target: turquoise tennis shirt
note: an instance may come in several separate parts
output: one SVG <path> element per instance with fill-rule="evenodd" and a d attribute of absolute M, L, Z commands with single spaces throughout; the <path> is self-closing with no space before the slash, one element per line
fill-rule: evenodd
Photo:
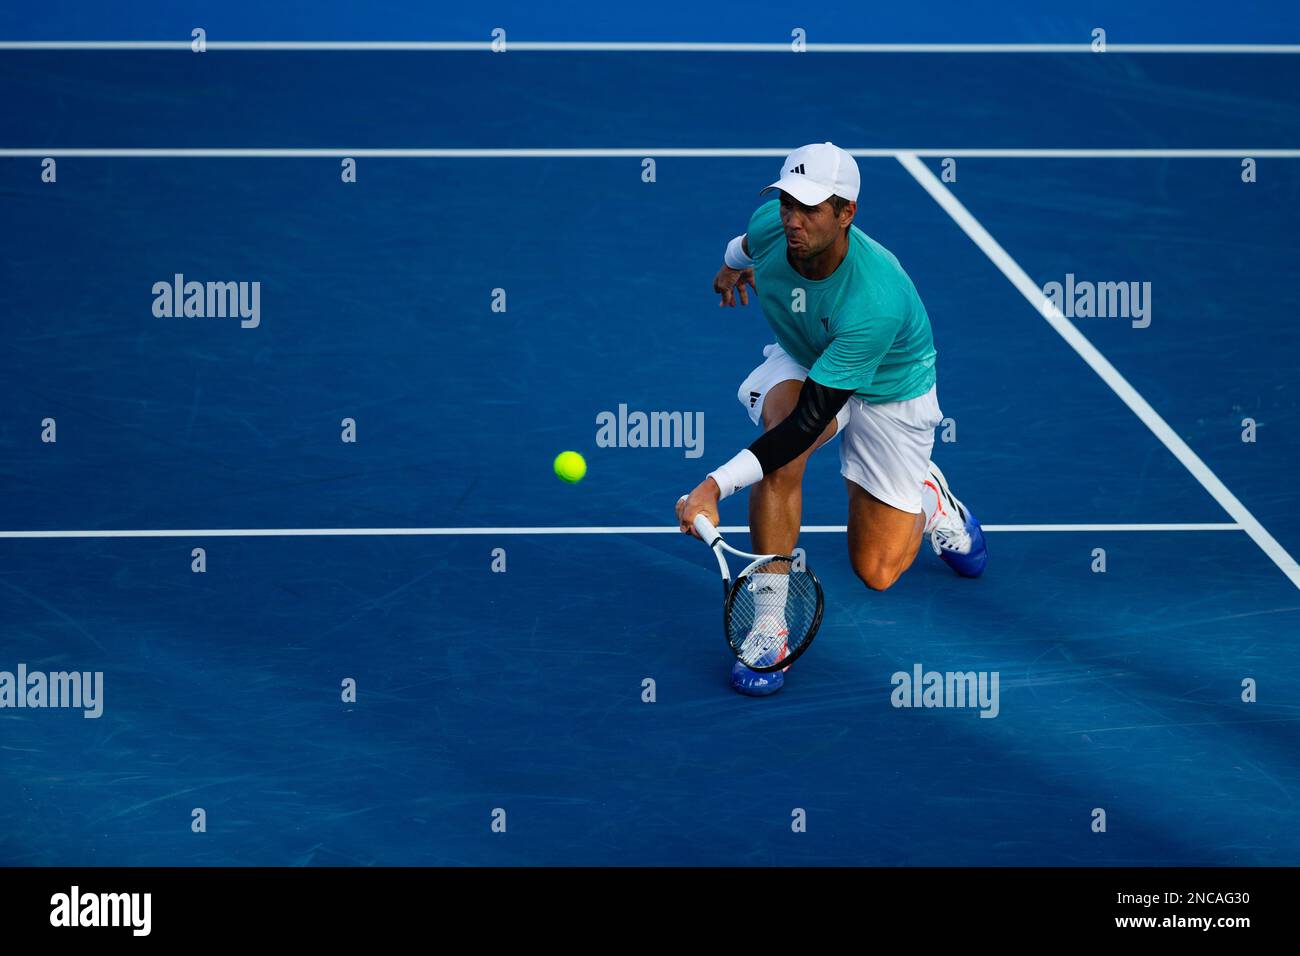
<path fill-rule="evenodd" d="M 856 396 L 872 404 L 900 401 L 926 394 L 935 383 L 935 351 L 929 318 L 913 284 L 894 255 L 855 226 L 850 226 L 848 255 L 830 276 L 819 281 L 803 277 L 790 265 L 777 200 L 769 201 L 755 211 L 747 228 L 747 245 L 754 264 L 756 290 L 761 309 L 779 344 L 823 386 L 854 391 Z"/>

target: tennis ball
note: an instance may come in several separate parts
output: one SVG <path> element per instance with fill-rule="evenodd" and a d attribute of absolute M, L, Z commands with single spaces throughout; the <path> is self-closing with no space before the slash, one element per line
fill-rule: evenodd
<path fill-rule="evenodd" d="M 582 480 L 586 473 L 587 467 L 585 460 L 581 454 L 573 451 L 564 451 L 555 458 L 554 465 L 555 474 L 566 483 L 576 483 Z"/>

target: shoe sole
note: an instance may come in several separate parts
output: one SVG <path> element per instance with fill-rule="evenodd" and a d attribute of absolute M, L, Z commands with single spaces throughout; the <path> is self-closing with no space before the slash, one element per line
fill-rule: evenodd
<path fill-rule="evenodd" d="M 780 685 L 767 689 L 760 690 L 756 689 L 748 689 L 734 683 L 732 685 L 732 689 L 736 692 L 744 696 L 755 697 L 762 697 L 769 696 L 778 692 L 783 688 L 784 681 Z"/>
<path fill-rule="evenodd" d="M 978 578 L 983 574 L 987 564 L 987 548 L 982 530 L 977 519 L 970 515 L 970 521 L 973 526 L 971 553 L 963 555 L 945 551 L 940 554 L 940 558 L 958 575 L 969 579 Z M 978 562 L 978 567 L 973 570 L 959 566 L 957 562 L 963 559 L 973 559 Z"/>

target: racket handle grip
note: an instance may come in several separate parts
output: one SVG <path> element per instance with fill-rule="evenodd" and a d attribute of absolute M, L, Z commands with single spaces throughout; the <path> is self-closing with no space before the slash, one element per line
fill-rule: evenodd
<path fill-rule="evenodd" d="M 703 513 L 696 515 L 693 521 L 693 526 L 700 537 L 704 542 L 711 547 L 720 536 L 718 531 Z M 679 498 L 679 502 L 686 501 L 688 496 L 683 495 Z"/>
<path fill-rule="evenodd" d="M 702 513 L 695 516 L 693 521 L 693 525 L 697 533 L 706 545 L 713 546 L 716 541 L 720 536 L 718 531 L 710 521 L 707 516 Z"/>

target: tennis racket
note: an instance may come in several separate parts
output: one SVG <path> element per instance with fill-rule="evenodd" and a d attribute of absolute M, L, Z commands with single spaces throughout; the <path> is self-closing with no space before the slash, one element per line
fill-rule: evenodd
<path fill-rule="evenodd" d="M 740 551 L 727 543 L 704 514 L 694 517 L 693 526 L 704 542 L 713 550 L 721 572 L 724 595 L 723 628 L 729 645 L 735 657 L 752 670 L 760 672 L 783 670 L 807 650 L 819 629 L 824 609 L 823 590 L 817 577 L 800 557 L 777 555 L 758 555 Z M 751 560 L 733 582 L 724 551 Z"/>

